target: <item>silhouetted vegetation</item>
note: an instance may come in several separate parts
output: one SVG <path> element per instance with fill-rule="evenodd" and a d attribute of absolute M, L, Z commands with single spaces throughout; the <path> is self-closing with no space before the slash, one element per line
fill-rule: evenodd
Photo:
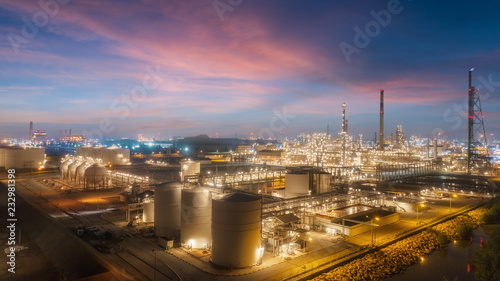
<path fill-rule="evenodd" d="M 491 205 L 487 212 L 482 216 L 482 220 L 487 224 L 500 224 L 500 202 L 497 200 L 493 200 L 495 201 L 492 201 Z"/>
<path fill-rule="evenodd" d="M 500 280 L 500 227 L 497 227 L 490 237 L 490 239 L 486 242 L 482 248 L 476 255 L 475 260 L 475 264 L 477 268 L 476 277 L 479 281 L 483 281 Z"/>
<path fill-rule="evenodd" d="M 459 238 L 465 240 L 470 238 L 473 230 L 474 229 L 472 225 L 468 224 L 462 224 L 458 226 L 456 230 Z"/>
<path fill-rule="evenodd" d="M 475 260 L 475 264 L 477 268 L 476 274 L 475 274 L 478 281 L 500 280 L 500 225 L 497 225 L 491 233 L 488 233 L 490 236 L 489 240 L 485 243 L 481 249 L 476 255 Z M 486 224 L 500 224 L 500 202 L 497 198 L 489 203 L 487 212 L 481 217 Z"/>

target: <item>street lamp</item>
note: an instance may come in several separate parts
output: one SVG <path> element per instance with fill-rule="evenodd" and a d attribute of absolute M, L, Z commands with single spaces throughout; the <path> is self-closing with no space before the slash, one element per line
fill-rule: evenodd
<path fill-rule="evenodd" d="M 454 195 L 450 194 L 450 213 L 451 211 L 451 201 L 452 197 L 456 197 L 455 198 L 458 196 L 456 194 L 452 194 Z"/>
<path fill-rule="evenodd" d="M 417 226 L 419 223 L 419 218 L 418 220 L 419 212 L 419 205 L 422 207 L 424 207 L 424 204 L 417 204 L 416 209 L 417 207 Z"/>

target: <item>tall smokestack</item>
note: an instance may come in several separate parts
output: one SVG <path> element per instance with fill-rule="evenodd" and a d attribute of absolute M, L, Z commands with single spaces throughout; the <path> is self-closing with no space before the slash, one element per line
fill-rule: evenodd
<path fill-rule="evenodd" d="M 59 141 L 60 141 L 64 140 L 62 138 L 62 129 L 60 129 L 60 137 Z"/>
<path fill-rule="evenodd" d="M 345 112 L 346 104 L 345 101 L 342 105 L 343 110 L 342 117 L 342 133 L 346 133 L 346 125 Z"/>
<path fill-rule="evenodd" d="M 34 137 L 33 132 L 33 121 L 30 121 L 30 127 L 29 131 L 30 129 L 29 134 L 29 140 L 33 141 L 31 140 L 33 140 L 33 135 Z"/>
<path fill-rule="evenodd" d="M 437 160 L 438 152 L 438 142 L 436 138 L 434 141 L 434 151 L 433 155 L 434 154 L 433 156 L 435 160 Z"/>
<path fill-rule="evenodd" d="M 71 129 L 69 129 L 69 138 L 71 138 Z"/>
<path fill-rule="evenodd" d="M 348 132 L 348 121 L 346 118 L 345 123 L 345 133 L 347 136 Z"/>
<path fill-rule="evenodd" d="M 426 146 L 426 154 L 427 158 L 430 158 L 430 142 L 428 138 Z"/>
<path fill-rule="evenodd" d="M 64 137 L 64 141 L 67 141 L 67 129 L 65 129 Z"/>
<path fill-rule="evenodd" d="M 380 89 L 380 123 L 379 142 L 380 150 L 384 151 L 384 89 Z"/>

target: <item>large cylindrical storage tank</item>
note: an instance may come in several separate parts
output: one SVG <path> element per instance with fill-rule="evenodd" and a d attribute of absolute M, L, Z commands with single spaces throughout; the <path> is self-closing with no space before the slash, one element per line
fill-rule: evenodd
<path fill-rule="evenodd" d="M 193 175 L 200 174 L 200 162 L 185 159 L 180 161 L 181 169 L 181 181 L 185 181 L 184 177 L 187 176 Z"/>
<path fill-rule="evenodd" d="M 91 145 L 86 145 L 88 146 L 84 146 L 78 147 L 76 149 L 76 156 L 86 157 L 90 157 L 94 156 L 92 154 L 93 146 Z"/>
<path fill-rule="evenodd" d="M 154 222 L 154 201 L 149 200 L 144 202 L 143 203 L 143 222 Z"/>
<path fill-rule="evenodd" d="M 266 147 L 267 150 L 274 150 L 278 148 L 276 144 L 267 144 Z"/>
<path fill-rule="evenodd" d="M 5 167 L 5 150 L 4 148 L 0 148 L 0 167 Z"/>
<path fill-rule="evenodd" d="M 155 234 L 158 238 L 163 236 L 168 237 L 173 235 L 180 230 L 181 192 L 182 184 L 179 182 L 167 182 L 169 183 L 160 184 L 155 187 L 155 201 L 154 208 L 155 218 L 154 222 Z"/>
<path fill-rule="evenodd" d="M 45 149 L 35 148 L 30 148 L 15 147 L 5 150 L 5 169 L 34 169 L 42 167 L 44 162 L 45 154 Z"/>
<path fill-rule="evenodd" d="M 264 145 L 254 145 L 254 151 L 256 152 L 260 151 L 265 150 L 266 146 Z"/>
<path fill-rule="evenodd" d="M 285 176 L 285 197 L 288 198 L 303 196 L 309 195 L 309 187 L 310 183 L 308 174 L 301 174 L 287 173 Z"/>
<path fill-rule="evenodd" d="M 330 173 L 320 173 L 316 174 L 316 193 L 324 193 L 331 192 L 331 177 L 332 177 Z"/>
<path fill-rule="evenodd" d="M 108 154 L 109 164 L 114 165 L 127 165 L 130 159 L 130 150 L 114 146 L 106 149 L 106 153 Z"/>
<path fill-rule="evenodd" d="M 251 148 L 253 148 L 249 145 L 241 144 L 240 145 L 236 145 L 235 148 L 235 152 L 238 153 L 247 153 L 251 152 Z"/>
<path fill-rule="evenodd" d="M 91 153 L 95 156 L 93 157 L 98 159 L 103 162 L 102 163 L 103 165 L 108 166 L 110 163 L 111 165 L 110 159 L 110 155 L 109 151 L 106 147 L 102 146 L 98 146 L 100 147 L 94 147 Z"/>
<path fill-rule="evenodd" d="M 16 165 L 16 154 L 14 149 L 9 149 L 5 151 L 5 169 L 13 169 L 17 168 Z"/>
<path fill-rule="evenodd" d="M 253 195 L 241 193 L 231 193 L 223 196 L 212 201 L 212 252 L 211 261 L 215 264 L 223 267 L 232 268 L 244 268 L 257 264 L 262 255 L 261 244 L 261 201 L 260 197 Z"/>
<path fill-rule="evenodd" d="M 209 191 L 203 188 L 196 188 L 192 189 L 186 189 L 182 190 L 181 201 L 181 242 L 193 248 L 202 248 L 211 244 L 211 213 L 212 209 L 211 199 L 211 195 Z"/>

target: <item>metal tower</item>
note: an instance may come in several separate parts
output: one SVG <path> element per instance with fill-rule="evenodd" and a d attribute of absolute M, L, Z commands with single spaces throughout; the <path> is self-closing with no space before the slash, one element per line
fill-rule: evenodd
<path fill-rule="evenodd" d="M 474 68 L 469 69 L 469 81 L 468 104 L 468 133 L 467 170 L 467 174 L 471 174 L 472 170 L 477 170 L 484 166 L 487 162 L 487 157 L 480 157 L 478 149 L 479 146 L 486 146 L 486 137 L 480 98 L 477 90 L 472 85 L 472 72 Z M 479 138 L 477 134 L 481 134 Z"/>
<path fill-rule="evenodd" d="M 29 137 L 29 140 L 32 141 L 34 140 L 34 136 L 33 125 L 33 121 L 30 121 Z"/>

